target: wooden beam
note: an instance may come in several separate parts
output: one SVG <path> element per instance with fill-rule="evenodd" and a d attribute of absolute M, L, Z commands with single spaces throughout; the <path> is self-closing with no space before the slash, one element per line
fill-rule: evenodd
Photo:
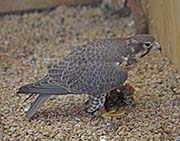
<path fill-rule="evenodd" d="M 9 13 L 19 11 L 23 11 L 35 9 L 41 9 L 55 7 L 59 5 L 67 4 L 68 5 L 86 4 L 93 4 L 98 3 L 102 0 L 0 0 L 0 13 Z"/>
<path fill-rule="evenodd" d="M 152 1 L 146 0 L 142 0 L 143 9 L 144 9 L 146 16 L 148 20 L 149 32 L 157 38 L 161 44 L 163 48 L 164 53 L 166 54 L 173 63 L 174 65 L 179 71 L 180 73 L 180 13 L 180 0 L 150 0 Z"/>

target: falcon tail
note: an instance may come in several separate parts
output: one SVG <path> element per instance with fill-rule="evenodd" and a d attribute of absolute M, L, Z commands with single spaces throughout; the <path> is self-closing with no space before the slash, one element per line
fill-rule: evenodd
<path fill-rule="evenodd" d="M 48 99 L 48 97 L 51 95 L 43 95 L 42 94 L 38 95 L 38 96 L 34 102 L 33 102 L 26 115 L 29 120 L 30 120 L 37 111 Z"/>
<path fill-rule="evenodd" d="M 24 93 L 35 93 L 44 94 L 48 95 L 69 94 L 69 93 L 70 92 L 65 89 L 61 87 L 51 83 L 48 81 L 49 79 L 47 76 L 42 79 L 32 84 L 25 85 L 19 88 L 19 91 L 18 89 L 17 94 Z"/>
<path fill-rule="evenodd" d="M 30 93 L 36 93 L 36 94 L 38 93 L 46 95 L 53 95 L 64 94 L 68 94 L 69 92 L 65 89 L 61 87 L 53 86 L 47 86 L 47 85 L 45 86 L 37 85 L 37 83 L 33 84 L 30 84 L 20 87 L 16 94 L 25 93 L 29 94 Z"/>
<path fill-rule="evenodd" d="M 71 94 L 67 90 L 61 87 L 54 84 L 54 86 L 51 82 L 50 84 L 47 77 L 44 78 L 37 82 L 32 84 L 30 84 L 20 87 L 16 94 L 25 93 L 30 94 L 30 96 L 28 97 L 30 97 L 34 94 L 38 94 L 38 96 L 34 102 L 32 104 L 27 113 L 27 118 L 30 119 L 42 105 L 47 101 L 49 96 L 54 95 L 58 95 Z"/>

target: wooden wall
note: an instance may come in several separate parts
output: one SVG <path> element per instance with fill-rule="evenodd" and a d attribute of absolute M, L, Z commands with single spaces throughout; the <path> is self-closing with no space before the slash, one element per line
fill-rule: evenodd
<path fill-rule="evenodd" d="M 148 20 L 148 24 L 150 33 L 156 37 L 161 44 L 161 45 L 163 48 L 164 53 L 170 58 L 175 66 L 179 71 L 180 73 L 180 0 L 141 0 L 145 14 Z"/>

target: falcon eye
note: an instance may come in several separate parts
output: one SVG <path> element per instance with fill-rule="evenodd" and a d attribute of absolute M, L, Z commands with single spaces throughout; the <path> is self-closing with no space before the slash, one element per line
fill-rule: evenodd
<path fill-rule="evenodd" d="M 152 44 L 149 42 L 148 42 L 143 44 L 147 47 L 148 47 Z"/>

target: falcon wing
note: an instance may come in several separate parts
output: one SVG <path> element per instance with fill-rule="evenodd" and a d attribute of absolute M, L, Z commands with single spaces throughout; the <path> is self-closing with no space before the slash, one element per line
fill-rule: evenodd
<path fill-rule="evenodd" d="M 54 69 L 49 70 L 49 74 L 48 75 L 50 79 L 53 83 L 70 91 L 74 93 L 84 93 L 91 94 L 100 93 L 104 93 L 109 91 L 121 85 L 126 81 L 128 76 L 127 72 L 120 68 L 115 62 L 111 62 L 105 63 L 101 62 L 103 63 L 92 64 L 88 63 L 85 65 L 76 65 L 70 66 L 61 72 L 61 67 Z"/>

